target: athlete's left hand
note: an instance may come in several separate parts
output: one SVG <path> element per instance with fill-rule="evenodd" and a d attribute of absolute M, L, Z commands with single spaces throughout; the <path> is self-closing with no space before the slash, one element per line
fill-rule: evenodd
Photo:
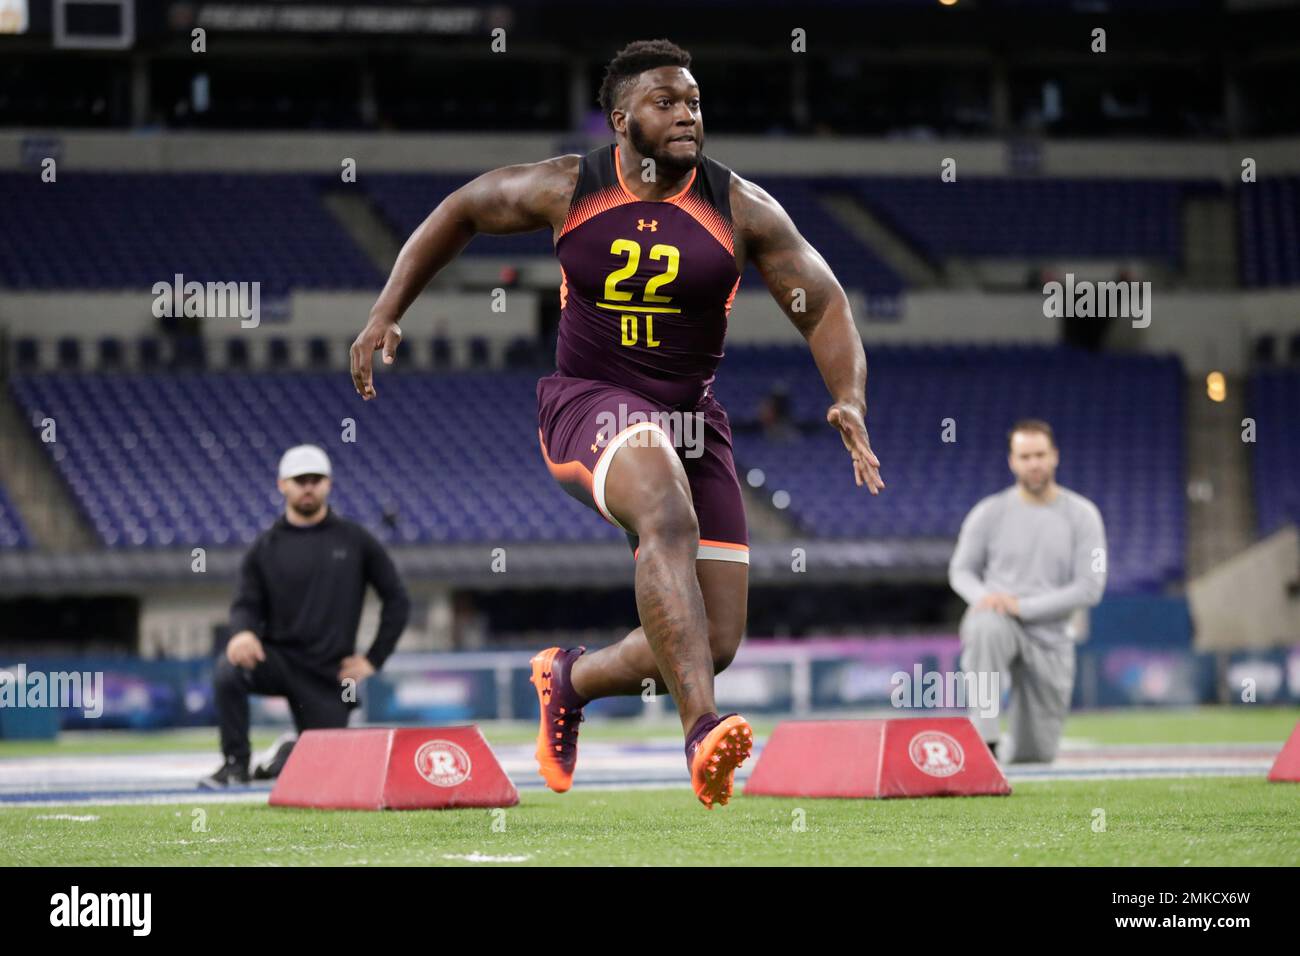
<path fill-rule="evenodd" d="M 872 495 L 876 495 L 886 487 L 879 473 L 880 463 L 871 448 L 861 411 L 853 404 L 840 402 L 832 405 L 827 414 L 827 421 L 838 429 L 845 446 L 852 458 L 856 485 L 861 486 L 865 483 Z"/>
<path fill-rule="evenodd" d="M 401 341 L 402 331 L 396 321 L 372 316 L 350 348 L 351 373 L 356 391 L 366 401 L 373 399 L 377 393 L 373 383 L 373 352 L 382 349 L 382 362 L 389 366 L 395 361 L 397 349 Z"/>

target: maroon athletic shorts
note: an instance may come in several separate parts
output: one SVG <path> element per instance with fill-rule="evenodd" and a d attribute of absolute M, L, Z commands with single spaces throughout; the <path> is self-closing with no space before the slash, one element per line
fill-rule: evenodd
<path fill-rule="evenodd" d="M 698 558 L 749 563 L 748 535 L 742 496 L 733 458 L 729 420 L 724 409 L 709 389 L 699 403 L 689 411 L 674 410 L 639 393 L 610 383 L 563 376 L 557 372 L 538 381 L 539 441 L 549 471 L 567 492 L 627 533 L 635 554 L 637 539 L 606 508 L 604 486 L 609 467 L 618 449 L 629 443 L 666 442 L 674 447 L 687 475 L 700 533 Z"/>

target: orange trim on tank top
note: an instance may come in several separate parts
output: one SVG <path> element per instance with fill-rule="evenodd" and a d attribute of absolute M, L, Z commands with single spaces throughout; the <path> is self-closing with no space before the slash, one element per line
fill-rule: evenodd
<path fill-rule="evenodd" d="M 623 191 L 633 202 L 659 202 L 675 204 L 691 189 L 698 170 L 698 165 L 692 169 L 690 177 L 685 187 L 678 194 L 663 200 L 648 200 L 639 198 L 627 187 L 621 172 L 621 168 L 619 147 L 615 144 L 614 159 L 614 165 L 619 184 Z"/>

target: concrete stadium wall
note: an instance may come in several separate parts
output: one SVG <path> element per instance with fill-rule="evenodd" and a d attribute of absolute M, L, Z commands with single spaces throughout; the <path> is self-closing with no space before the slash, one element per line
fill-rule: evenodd
<path fill-rule="evenodd" d="M 1191 373 L 1216 369 L 1239 374 L 1247 369 L 1251 339 L 1265 332 L 1284 336 L 1300 332 L 1300 291 L 1161 293 L 1155 290 L 1150 327 L 1136 330 L 1122 320 L 1116 324 L 1111 345 L 1121 350 L 1179 354 Z M 865 343 L 1022 342 L 1047 344 L 1059 341 L 1059 321 L 1043 317 L 1041 294 L 964 291 L 925 291 L 903 294 L 898 319 L 869 319 L 862 296 L 852 294 L 851 303 Z M 0 332 L 42 339 L 48 359 L 57 338 L 72 335 L 89 341 L 104 335 L 130 339 L 156 330 L 151 292 L 71 293 L 0 293 Z M 425 343 L 437 329 L 456 340 L 482 335 L 498 350 L 515 337 L 535 335 L 542 293 L 511 289 L 506 296 L 506 312 L 493 312 L 491 292 L 453 293 L 431 289 L 420 298 L 402 324 L 417 351 L 416 362 L 427 364 Z M 217 346 L 227 337 L 245 337 L 256 357 L 269 338 L 281 335 L 299 343 L 309 336 L 326 336 L 338 345 L 361 330 L 376 293 L 362 292 L 302 292 L 291 295 L 284 319 L 265 319 L 257 328 L 241 329 L 238 318 L 203 320 L 208 337 Z M 753 289 L 737 293 L 729 321 L 728 343 L 799 343 L 801 339 L 766 290 Z"/>
<path fill-rule="evenodd" d="M 108 335 L 126 339 L 157 332 L 158 321 L 150 310 L 155 296 L 148 290 L 93 293 L 0 292 L 0 329 L 13 336 L 33 336 L 50 345 L 59 337 L 70 336 L 91 340 Z M 244 336 L 254 351 L 274 336 L 296 339 L 322 335 L 335 339 L 354 337 L 363 327 L 376 296 L 374 291 L 357 292 L 297 292 L 290 296 L 282 315 L 277 315 L 276 303 L 262 302 L 263 318 L 256 327 L 242 328 L 239 318 L 202 319 L 204 331 L 213 340 Z M 519 335 L 531 335 L 537 327 L 538 293 L 522 290 L 507 290 L 504 312 L 493 312 L 491 292 L 470 293 L 429 290 L 411 308 L 402 327 L 426 339 L 437 329 L 454 338 L 482 336 L 499 345 Z"/>
<path fill-rule="evenodd" d="M 1232 651 L 1253 648 L 1286 647 L 1293 645 L 1300 634 L 1300 601 L 1289 592 L 1300 574 L 1300 536 L 1294 526 L 1288 526 L 1196 579 L 1189 581 L 1187 591 L 1195 627 L 1195 650 L 1200 651 Z M 1242 608 L 1250 608 L 1250 614 L 1242 614 Z"/>

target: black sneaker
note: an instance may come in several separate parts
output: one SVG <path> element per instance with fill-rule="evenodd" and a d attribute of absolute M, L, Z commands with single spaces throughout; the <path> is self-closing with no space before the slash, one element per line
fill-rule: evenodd
<path fill-rule="evenodd" d="M 297 735 L 293 733 L 287 733 L 280 736 L 271 746 L 254 768 L 252 774 L 253 780 L 265 780 L 277 778 L 285 765 L 297 741 Z"/>
<path fill-rule="evenodd" d="M 223 766 L 210 776 L 200 780 L 198 785 L 200 789 L 209 790 L 217 790 L 224 789 L 232 785 L 248 784 L 250 779 L 247 761 L 239 761 L 235 758 L 227 758 Z"/>

